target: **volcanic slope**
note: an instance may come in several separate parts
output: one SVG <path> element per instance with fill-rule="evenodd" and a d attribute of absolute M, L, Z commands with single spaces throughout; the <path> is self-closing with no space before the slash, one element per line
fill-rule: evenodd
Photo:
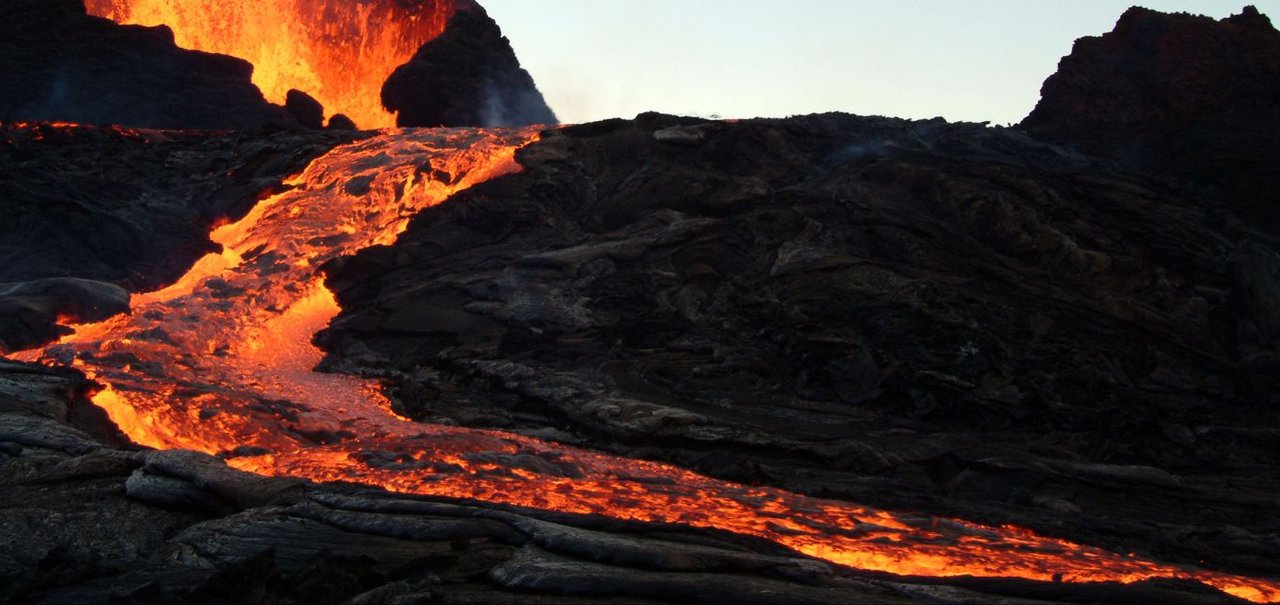
<path fill-rule="evenodd" d="M 374 393 L 350 378 L 313 376 L 305 339 L 338 310 L 318 283 L 304 278 L 316 264 L 360 246 L 392 242 L 407 216 L 469 182 L 509 170 L 509 154 L 528 133 L 441 131 L 381 136 L 333 151 L 289 183 L 298 187 L 265 201 L 241 222 L 214 231 L 224 253 L 209 256 L 174 286 L 135 299 L 135 315 L 88 327 L 45 352 L 50 360 L 69 360 L 111 387 L 93 397 L 133 440 L 149 445 L 192 448 L 228 458 L 235 467 L 269 473 L 381 485 L 400 491 L 651 522 L 673 522 L 763 537 L 817 556 L 867 569 L 930 576 L 987 576 L 984 586 L 1031 595 L 1046 591 L 1071 599 L 1090 594 L 1133 599 L 1159 587 L 1088 584 L 1091 579 L 1131 582 L 1162 577 L 1193 578 L 1257 600 L 1277 592 L 1269 582 L 1165 566 L 1037 536 L 1012 527 L 982 527 L 959 521 L 885 512 L 844 503 L 719 482 L 661 465 L 612 458 L 517 436 L 412 423 L 389 415 Z M 209 458 L 175 452 L 107 461 L 109 470 L 144 464 L 125 484 L 135 500 L 224 513 L 275 502 L 298 503 L 297 489 L 234 473 Z M 599 595 L 599 582 L 617 581 L 619 571 L 597 568 L 594 582 L 580 579 L 591 567 L 573 563 L 568 567 L 580 580 L 569 580 L 554 566 L 489 571 L 506 588 L 581 591 L 574 594 Z M 30 416 L 11 422 L 26 434 L 19 444 L 82 455 L 95 449 L 86 440 Z M 668 576 L 611 588 L 613 594 L 679 593 L 680 584 Z M 644 134 L 660 144 L 690 145 L 706 134 L 699 129 L 674 128 Z M 815 594 L 794 586 L 783 594 L 806 603 L 841 591 Z M 1022 583 L 1016 577 L 1067 582 L 1058 588 Z M 289 548 L 275 533 L 245 535 Z M 50 594 L 83 597 L 87 588 Z M 446 207 L 467 212 L 470 200 Z M 353 521 L 362 532 L 372 529 L 365 521 Z M 526 155 L 543 153 L 548 149 L 535 145 Z"/>
<path fill-rule="evenodd" d="M 389 376 L 398 412 L 424 421 L 503 429 L 640 458 L 670 462 L 721 478 L 895 508 L 1019 525 L 1113 549 L 1276 576 L 1276 561 L 1277 375 L 1267 358 L 1237 348 L 1233 327 L 1257 311 L 1255 284 L 1272 284 L 1276 239 L 1237 219 L 1222 202 L 1153 178 L 1125 174 L 1013 131 L 970 125 L 831 115 L 725 124 L 652 115 L 555 131 L 519 154 L 524 172 L 478 186 L 417 217 L 397 244 L 335 261 L 325 268 L 343 311 L 318 341 L 331 352 L 328 369 Z"/>
<path fill-rule="evenodd" d="M 368 0 L 356 3 L 345 0 L 255 0 L 251 1 L 87 0 L 88 12 L 117 22 L 170 28 L 178 46 L 237 57 L 253 63 L 253 81 L 273 103 L 285 104 L 291 90 L 303 91 L 323 105 L 325 117 L 344 116 L 363 129 L 402 126 L 498 126 L 555 123 L 555 118 L 497 25 L 474 0 Z M 394 71 L 402 74 L 389 103 L 384 107 L 383 88 Z"/>

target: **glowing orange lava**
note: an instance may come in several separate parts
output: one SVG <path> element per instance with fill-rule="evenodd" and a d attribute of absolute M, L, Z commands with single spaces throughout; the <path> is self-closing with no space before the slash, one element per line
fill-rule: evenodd
<path fill-rule="evenodd" d="M 399 66 L 407 62 L 422 44 L 440 35 L 454 12 L 474 7 L 470 0 L 85 0 L 89 13 L 121 23 L 171 27 L 179 47 L 235 56 L 255 65 L 253 80 L 269 101 L 282 105 L 290 88 L 305 91 L 323 104 L 329 116 L 341 112 L 365 129 L 395 126 L 395 117 L 382 108 L 380 95 L 383 82 Z"/>
<path fill-rule="evenodd" d="M 31 141 L 43 141 L 52 136 L 71 136 L 81 132 L 98 131 L 106 131 L 124 138 L 145 139 L 146 135 L 144 131 L 137 130 L 114 125 L 87 125 L 70 122 L 58 121 L 10 121 L 0 120 L 0 131 L 4 131 L 4 142 L 12 143 L 15 135 Z"/>
<path fill-rule="evenodd" d="M 400 492 L 486 501 L 524 507 L 720 529 L 765 538 L 812 556 L 861 569 L 920 576 L 1014 577 L 1042 581 L 1131 583 L 1153 578 L 1193 579 L 1256 602 L 1280 602 L 1280 583 L 1162 564 L 1042 536 L 1021 528 L 983 526 L 959 520 L 888 512 L 844 502 L 807 497 L 776 489 L 736 485 L 663 464 L 619 458 L 507 433 L 414 423 L 395 416 L 374 381 L 311 372 L 322 356 L 309 339 L 340 311 L 314 270 L 324 262 L 371 245 L 392 242 L 413 214 L 472 184 L 516 169 L 512 152 L 534 136 L 527 130 L 434 130 L 391 133 L 340 147 L 314 162 L 291 183 L 297 187 L 261 203 L 245 220 L 219 228 L 213 236 L 226 250 L 201 261 L 186 277 L 165 290 L 135 297 L 133 314 L 95 325 L 78 326 L 76 335 L 29 357 L 72 363 L 109 387 L 93 397 L 136 442 L 159 448 L 180 448 L 227 455 L 232 466 L 264 474 L 359 482 Z"/>

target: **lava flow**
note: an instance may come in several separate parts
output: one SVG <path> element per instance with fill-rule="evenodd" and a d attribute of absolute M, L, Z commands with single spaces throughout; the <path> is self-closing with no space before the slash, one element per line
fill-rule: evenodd
<path fill-rule="evenodd" d="M 420 46 L 441 34 L 457 10 L 471 10 L 475 4 L 469 0 L 383 0 L 355 2 L 348 0 L 103 0 L 85 0 L 88 13 L 121 23 L 151 26 L 169 25 L 179 47 L 240 57 L 254 64 L 253 81 L 270 101 L 282 105 L 290 88 L 304 91 L 322 103 L 330 116 L 341 112 L 365 129 L 395 126 L 395 117 L 381 107 L 381 87 L 390 74 L 411 58 Z"/>
<path fill-rule="evenodd" d="M 244 219 L 213 232 L 224 252 L 204 258 L 180 281 L 163 290 L 135 297 L 132 315 L 77 328 L 77 333 L 31 357 L 75 365 L 107 387 L 93 398 L 137 442 L 154 447 L 190 449 L 222 455 L 236 468 L 267 474 L 364 483 L 399 492 L 482 501 L 540 509 L 721 529 L 771 540 L 811 556 L 861 569 L 913 576 L 1022 578 L 1048 582 L 1136 582 L 1154 578 L 1192 579 L 1255 602 L 1280 602 L 1280 583 L 1157 563 L 1034 534 L 1029 530 L 885 511 L 768 488 L 735 485 L 662 464 L 619 458 L 512 434 L 415 423 L 395 416 L 375 381 L 312 372 L 322 355 L 309 341 L 340 310 L 315 271 L 322 263 L 371 245 L 392 243 L 412 215 L 475 183 L 516 169 L 513 151 L 535 137 L 529 130 L 425 130 L 387 133 L 333 150 L 289 182 L 293 189 L 264 201 Z"/>

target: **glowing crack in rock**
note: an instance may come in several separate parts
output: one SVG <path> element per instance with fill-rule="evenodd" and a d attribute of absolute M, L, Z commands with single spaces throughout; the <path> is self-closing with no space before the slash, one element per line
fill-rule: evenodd
<path fill-rule="evenodd" d="M 663 464 L 620 458 L 512 434 L 415 423 L 395 416 L 375 381 L 312 372 L 323 355 L 310 341 L 340 310 L 315 271 L 322 263 L 372 245 L 392 243 L 413 215 L 471 185 L 516 170 L 514 151 L 536 137 L 532 130 L 404 130 L 335 148 L 287 183 L 294 188 L 260 203 L 244 220 L 218 228 L 212 236 L 225 250 L 202 259 L 184 278 L 164 290 L 135 297 L 132 314 L 94 325 L 76 326 L 77 334 L 26 358 L 73 364 L 108 387 L 93 397 L 135 442 L 154 447 L 188 449 L 227 456 L 231 466 L 268 475 L 357 482 L 405 493 L 476 500 L 533 508 L 720 529 L 768 539 L 810 556 L 861 569 L 916 576 L 1022 578 L 1040 581 L 1131 583 L 1154 578 L 1193 579 L 1255 602 L 1280 602 L 1280 583 L 1162 564 L 1042 536 L 1021 528 L 984 526 L 959 520 L 888 512 L 844 502 L 802 496 L 777 489 L 736 485 Z"/>

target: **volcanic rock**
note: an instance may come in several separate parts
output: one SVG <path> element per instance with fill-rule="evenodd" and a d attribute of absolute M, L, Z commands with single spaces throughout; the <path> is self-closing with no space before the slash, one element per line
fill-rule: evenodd
<path fill-rule="evenodd" d="M 128 312 L 130 294 L 120 286 L 87 280 L 66 278 L 51 278 L 37 281 L 0 285 L 0 352 L 16 351 L 46 343 L 57 338 L 60 332 L 54 324 L 62 322 L 90 323 L 104 320 L 116 314 Z"/>
<path fill-rule="evenodd" d="M 86 14 L 83 3 L 76 0 L 17 0 L 6 3 L 0 36 L 0 120 L 47 120 L 157 128 L 242 129 L 295 123 L 284 109 L 268 103 L 250 80 L 252 65 L 240 59 L 178 49 L 168 27 L 121 26 Z"/>
<path fill-rule="evenodd" d="M 333 130 L 357 130 L 357 125 L 349 118 L 342 114 L 336 114 L 330 118 L 327 127 L 327 128 Z"/>
<path fill-rule="evenodd" d="M 557 123 L 557 119 L 541 95 L 528 72 L 521 68 L 509 41 L 503 36 L 497 24 L 479 7 L 460 11 L 452 18 L 443 35 L 424 45 L 407 64 L 397 69 L 388 79 L 382 91 L 383 106 L 397 113 L 397 125 L 405 127 L 470 126 L 503 126 Z"/>
<path fill-rule="evenodd" d="M 1243 527 L 1259 536 L 1280 536 L 1280 519 L 1256 508 L 1280 482 L 1272 438 L 1280 433 L 1280 373 L 1271 370 L 1276 236 L 1257 232 L 1223 200 L 1196 188 L 1100 166 L 1096 159 L 1034 140 L 1018 131 L 967 124 L 829 115 L 730 124 L 648 115 L 548 132 L 517 156 L 525 171 L 482 184 L 420 214 L 392 248 L 374 248 L 325 267 L 344 313 L 319 338 L 331 369 L 390 377 L 398 410 L 421 420 L 506 429 L 634 457 L 671 462 L 726 479 L 907 510 L 1025 525 L 1057 535 L 1188 562 L 1212 560 L 1264 575 L 1280 573 L 1263 539 L 1250 551 L 1210 537 L 1220 523 Z"/>
<path fill-rule="evenodd" d="M 1135 7 L 1125 13 L 1112 32 L 1102 36 L 1082 38 L 1044 85 L 1041 102 L 1020 126 L 1036 136 L 1114 158 L 1131 169 L 1159 172 L 1211 186 L 1234 198 L 1231 203 L 1244 213 L 1275 225 L 1280 218 L 1280 138 L 1273 133 L 1280 131 L 1280 35 L 1268 18 L 1249 5 L 1241 14 L 1220 20 L 1186 14 L 1167 14 Z"/>
<path fill-rule="evenodd" d="M 324 107 L 316 100 L 302 91 L 290 90 L 287 94 L 285 108 L 296 121 L 305 128 L 320 129 L 324 127 Z"/>

